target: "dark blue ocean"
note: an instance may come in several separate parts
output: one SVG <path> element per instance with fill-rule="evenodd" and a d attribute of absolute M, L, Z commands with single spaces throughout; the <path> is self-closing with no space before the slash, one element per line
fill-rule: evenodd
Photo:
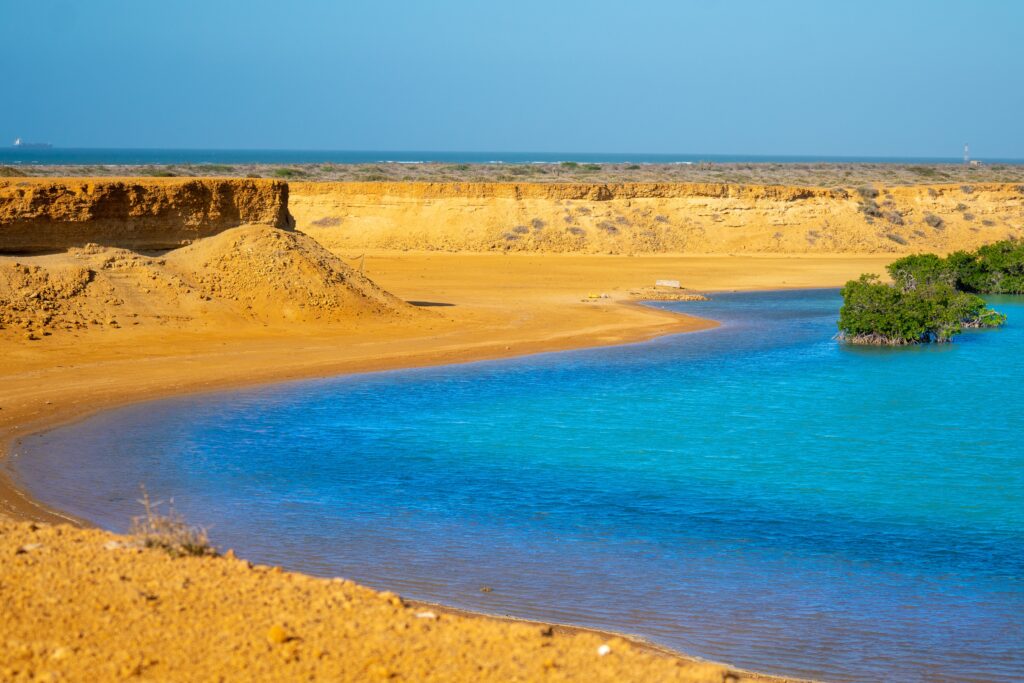
<path fill-rule="evenodd" d="M 25 440 L 18 447 L 14 475 L 41 499 L 111 529 L 126 530 L 142 485 L 209 529 L 215 542 L 251 559 L 326 576 L 341 575 L 417 598 L 476 610 L 632 632 L 680 650 L 751 669 L 836 681 L 1024 681 L 1024 300 L 992 299 L 1010 318 L 1006 329 L 968 332 L 951 345 L 898 349 L 851 348 L 832 340 L 840 298 L 835 290 L 716 295 L 713 302 L 656 304 L 721 320 L 721 328 L 634 345 L 473 364 L 326 379 L 135 405 Z"/>
<path fill-rule="evenodd" d="M 161 164 L 286 164 L 319 163 L 356 164 L 389 162 L 412 163 L 436 162 L 449 163 L 555 163 L 563 161 L 574 161 L 582 163 L 643 163 L 658 164 L 707 162 L 726 163 L 961 163 L 963 158 L 891 157 L 779 156 L 693 154 L 533 152 L 367 151 L 267 150 L 109 149 L 80 149 L 70 148 L 30 149 L 0 148 L 0 165 L 138 165 Z M 1024 160 L 1002 159 L 986 159 L 986 163 L 1023 164 Z"/>

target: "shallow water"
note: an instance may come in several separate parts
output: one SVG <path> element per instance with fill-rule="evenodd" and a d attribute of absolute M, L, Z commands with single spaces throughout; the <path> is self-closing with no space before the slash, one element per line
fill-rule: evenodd
<path fill-rule="evenodd" d="M 174 503 L 189 519 L 209 525 L 216 542 L 254 560 L 323 575 L 342 575 L 413 597 L 479 610 L 635 632 L 680 650 L 752 669 L 833 680 L 957 681 L 1019 680 L 1024 669 L 1024 385 L 1024 301 L 993 300 L 1011 319 L 1005 330 L 964 333 L 953 345 L 894 350 L 849 348 L 831 340 L 840 299 L 834 290 L 719 295 L 713 302 L 658 304 L 724 321 L 718 329 L 635 345 L 442 368 L 379 373 L 136 405 L 23 441 L 13 462 L 17 475 L 40 499 L 118 531 L 137 510 L 138 485 Z"/>

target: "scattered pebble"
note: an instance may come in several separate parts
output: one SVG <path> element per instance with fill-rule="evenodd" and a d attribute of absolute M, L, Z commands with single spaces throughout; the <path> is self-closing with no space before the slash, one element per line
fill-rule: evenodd
<path fill-rule="evenodd" d="M 267 638 L 270 643 L 275 644 L 282 644 L 292 639 L 292 637 L 284 627 L 279 624 L 275 624 L 267 631 Z"/>
<path fill-rule="evenodd" d="M 38 543 L 30 543 L 20 546 L 16 552 L 16 554 L 23 554 L 42 548 L 44 544 Z"/>
<path fill-rule="evenodd" d="M 607 655 L 611 653 L 611 647 L 607 644 L 601 644 L 597 649 L 597 654 L 602 657 Z"/>
<path fill-rule="evenodd" d="M 432 611 L 424 611 L 416 613 L 416 618 L 434 620 L 436 620 L 438 617 L 436 613 Z"/>

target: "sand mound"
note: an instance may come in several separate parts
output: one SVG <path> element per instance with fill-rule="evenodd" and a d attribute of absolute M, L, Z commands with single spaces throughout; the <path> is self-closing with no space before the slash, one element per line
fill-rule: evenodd
<path fill-rule="evenodd" d="M 307 236 L 266 226 L 237 227 L 162 256 L 147 256 L 124 249 L 88 245 L 55 256 L 0 259 L 0 334 L 20 333 L 31 339 L 98 326 L 109 329 L 140 325 L 201 326 L 211 319 L 264 324 L 301 322 L 338 323 L 371 316 L 378 318 L 411 315 L 417 310 L 384 291 Z"/>
<path fill-rule="evenodd" d="M 0 327 L 29 329 L 39 326 L 49 326 L 54 323 L 68 329 L 83 327 L 86 321 L 74 305 L 75 299 L 81 296 L 96 274 L 91 269 L 79 266 L 57 267 L 51 270 L 15 262 L 0 266 Z"/>
<path fill-rule="evenodd" d="M 312 320 L 336 320 L 353 316 L 397 314 L 410 311 L 411 307 L 383 290 L 354 270 L 307 235 L 260 226 L 251 226 L 229 230 L 169 254 L 167 260 L 168 268 L 177 271 L 204 296 L 213 299 L 237 302 L 246 314 L 261 320 L 276 319 L 301 321 Z"/>

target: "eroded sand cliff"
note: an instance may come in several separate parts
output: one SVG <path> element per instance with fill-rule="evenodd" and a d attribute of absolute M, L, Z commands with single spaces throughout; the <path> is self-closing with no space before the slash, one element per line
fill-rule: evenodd
<path fill-rule="evenodd" d="M 292 227 L 288 212 L 288 185 L 280 181 L 248 179 L 40 179 L 16 178 L 0 181 L 0 253 L 26 253 L 62 250 L 91 243 L 144 250 L 174 248 L 233 227 L 248 224 L 259 224 L 282 228 Z"/>
<path fill-rule="evenodd" d="M 944 252 L 1024 235 L 1024 187 L 1015 184 L 953 185 L 832 189 L 799 187 L 715 184 L 313 183 L 291 183 L 289 205 L 298 228 L 332 249 L 383 249 L 635 254 L 682 253 L 786 253 L 790 254 Z"/>

